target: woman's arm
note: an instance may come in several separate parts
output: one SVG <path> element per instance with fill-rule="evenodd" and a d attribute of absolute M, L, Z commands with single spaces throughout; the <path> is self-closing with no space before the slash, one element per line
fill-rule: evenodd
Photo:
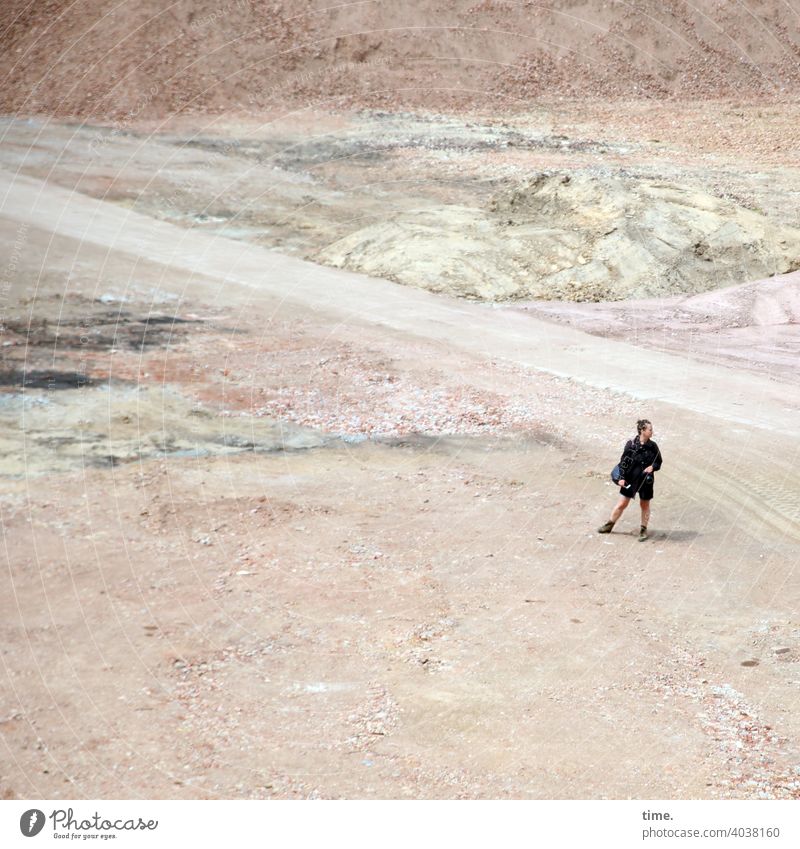
<path fill-rule="evenodd" d="M 656 444 L 654 444 L 655 452 L 655 458 L 652 464 L 652 470 L 657 471 L 661 468 L 662 462 L 662 458 L 660 450 Z"/>
<path fill-rule="evenodd" d="M 653 442 L 653 447 L 655 451 L 653 462 L 648 467 L 644 469 L 644 474 L 651 474 L 661 468 L 661 464 L 662 460 L 660 452 L 657 445 Z"/>

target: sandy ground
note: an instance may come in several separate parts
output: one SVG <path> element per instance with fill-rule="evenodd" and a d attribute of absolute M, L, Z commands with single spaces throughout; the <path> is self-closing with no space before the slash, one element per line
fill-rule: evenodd
<path fill-rule="evenodd" d="M 68 154 L 54 162 L 64 130 L 37 128 L 36 167 L 4 158 L 0 231 L 6 263 L 3 289 L 1 522 L 4 560 L 0 791 L 7 798 L 235 798 L 342 797 L 485 798 L 797 798 L 800 794 L 798 563 L 800 524 L 793 441 L 800 399 L 788 359 L 796 348 L 796 279 L 777 281 L 786 305 L 777 321 L 732 328 L 780 327 L 777 366 L 757 347 L 749 358 L 710 356 L 719 343 L 717 323 L 698 321 L 677 345 L 652 345 L 618 332 L 623 307 L 652 321 L 675 304 L 493 306 L 459 301 L 283 256 L 255 239 L 135 214 L 121 198 L 132 184 L 150 181 L 142 151 L 118 182 L 111 163 L 105 188 L 70 194 Z M 634 506 L 608 538 L 595 534 L 615 500 L 608 473 L 637 416 L 651 417 L 666 462 L 657 480 L 650 540 L 639 544 Z"/>

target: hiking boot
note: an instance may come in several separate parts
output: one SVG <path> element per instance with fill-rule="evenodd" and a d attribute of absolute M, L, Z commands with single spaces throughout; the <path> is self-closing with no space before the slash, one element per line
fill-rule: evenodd
<path fill-rule="evenodd" d="M 610 533 L 613 528 L 615 523 L 611 521 L 608 521 L 598 529 L 598 533 L 603 534 Z"/>
<path fill-rule="evenodd" d="M 640 542 L 648 540 L 648 534 L 646 526 L 641 526 L 639 535 L 638 539 Z"/>

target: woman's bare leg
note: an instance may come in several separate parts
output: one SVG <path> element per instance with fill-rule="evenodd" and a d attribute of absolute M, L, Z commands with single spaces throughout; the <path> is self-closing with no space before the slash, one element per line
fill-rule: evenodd
<path fill-rule="evenodd" d="M 640 500 L 641 514 L 641 525 L 646 528 L 648 526 L 650 517 L 650 500 Z"/>
<path fill-rule="evenodd" d="M 613 510 L 609 521 L 616 523 L 632 499 L 622 496 Z"/>

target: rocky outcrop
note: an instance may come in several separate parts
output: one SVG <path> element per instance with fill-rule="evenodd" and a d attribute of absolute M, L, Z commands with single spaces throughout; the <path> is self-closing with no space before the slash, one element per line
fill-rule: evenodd
<path fill-rule="evenodd" d="M 526 298 L 581 301 L 596 301 L 703 292 L 800 268 L 800 230 L 778 225 L 763 214 L 690 187 L 623 176 L 604 177 L 587 174 L 542 174 L 495 196 L 486 210 L 447 205 L 387 219 L 358 230 L 325 249 L 316 259 L 325 263 L 469 298 L 497 301 Z"/>

